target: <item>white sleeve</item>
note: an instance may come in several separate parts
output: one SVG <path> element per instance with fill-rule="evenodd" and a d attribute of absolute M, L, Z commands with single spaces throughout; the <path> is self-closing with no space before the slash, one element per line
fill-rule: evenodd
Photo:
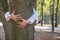
<path fill-rule="evenodd" d="M 35 23 L 33 22 L 37 19 L 38 15 L 34 7 L 33 10 L 33 15 L 27 20 L 31 23 L 29 24 Z"/>
<path fill-rule="evenodd" d="M 7 18 L 11 15 L 9 14 L 11 13 L 7 12 L 6 11 L 5 16 L 6 21 L 9 21 L 9 18 Z"/>

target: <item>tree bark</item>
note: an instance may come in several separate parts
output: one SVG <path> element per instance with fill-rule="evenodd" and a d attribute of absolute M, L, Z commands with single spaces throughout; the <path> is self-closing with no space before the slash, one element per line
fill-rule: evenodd
<path fill-rule="evenodd" d="M 35 3 L 36 0 L 9 0 L 9 10 L 11 14 L 13 10 L 14 11 L 15 10 L 16 11 L 15 14 L 21 14 L 22 18 L 26 19 L 27 20 L 33 13 L 33 12 L 32 8 L 37 6 L 35 6 L 36 1 Z M 20 28 L 20 29 L 15 25 L 17 24 L 12 21 L 11 22 L 12 26 L 13 31 L 12 29 L 13 35 L 13 40 L 34 40 L 34 24 L 30 25 L 30 24 L 25 27 L 24 29 Z M 20 20 L 19 22 L 21 22 Z"/>
<path fill-rule="evenodd" d="M 6 21 L 5 18 L 5 14 L 8 10 L 6 2 L 8 0 L 0 0 L 0 17 L 3 24 L 3 26 L 5 34 L 5 40 L 13 40 L 13 38 L 12 35 L 13 37 L 12 32 L 12 26 L 11 22 Z"/>

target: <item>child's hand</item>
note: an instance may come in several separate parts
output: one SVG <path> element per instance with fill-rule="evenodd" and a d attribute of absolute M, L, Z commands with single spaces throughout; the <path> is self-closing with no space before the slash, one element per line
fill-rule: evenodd
<path fill-rule="evenodd" d="M 14 15 L 15 11 L 13 11 L 13 12 L 9 17 L 9 19 L 14 20 L 12 21 L 18 22 L 18 20 L 21 20 L 20 17 L 21 19 L 20 14 L 16 15 Z"/>
<path fill-rule="evenodd" d="M 24 28 L 28 23 L 29 25 L 29 21 L 28 20 L 24 20 L 23 18 L 23 22 L 19 23 L 17 23 L 18 28 Z"/>

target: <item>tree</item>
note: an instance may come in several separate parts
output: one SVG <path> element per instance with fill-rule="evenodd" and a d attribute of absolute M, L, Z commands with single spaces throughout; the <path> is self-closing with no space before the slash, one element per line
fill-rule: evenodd
<path fill-rule="evenodd" d="M 36 0 L 9 0 L 9 10 L 11 14 L 13 10 L 14 11 L 15 10 L 16 11 L 15 14 L 21 14 L 22 18 L 26 19 L 26 20 L 33 14 L 32 7 L 36 7 L 35 2 L 36 4 Z M 21 28 L 19 29 L 14 21 L 11 20 L 11 24 L 13 36 L 13 40 L 34 40 L 34 29 L 33 25 L 28 25 L 23 29 Z M 19 22 L 21 22 L 20 20 Z"/>
<path fill-rule="evenodd" d="M 4 16 L 6 11 L 8 11 L 7 4 L 7 0 L 0 0 L 0 17 L 3 24 L 3 26 L 5 33 L 5 40 L 13 40 L 11 36 L 12 36 L 11 29 L 11 23 L 6 21 Z"/>
<path fill-rule="evenodd" d="M 60 23 L 59 19 L 60 20 L 60 5 L 58 5 L 58 2 L 60 4 L 60 1 L 57 0 L 54 0 L 54 21 L 55 21 L 55 24 L 54 24 L 55 26 L 58 25 L 58 23 Z M 51 20 L 51 16 L 50 15 L 52 14 L 50 13 L 50 7 L 52 3 L 52 0 L 44 0 L 44 4 L 43 4 L 43 14 L 46 14 L 46 16 L 50 17 L 49 20 Z M 42 8 L 41 8 L 41 4 L 43 0 L 37 0 L 37 12 L 38 12 L 38 14 L 40 16 L 40 18 L 42 18 L 41 16 L 41 10 Z M 56 14 L 57 14 L 57 17 L 56 17 Z M 43 17 L 43 20 L 44 20 L 44 17 Z M 57 5 L 59 6 L 57 7 Z M 46 19 L 46 20 L 48 20 Z M 56 10 L 57 9 L 57 10 Z M 49 15 L 49 16 L 48 15 Z M 58 20 L 58 21 L 57 21 Z"/>
<path fill-rule="evenodd" d="M 55 21 L 55 27 L 57 27 L 57 16 L 58 10 L 59 0 L 57 0 L 57 4 L 55 16 L 56 16 L 55 19 L 56 23 Z"/>
<path fill-rule="evenodd" d="M 44 0 L 42 0 L 41 7 L 41 11 L 42 19 L 41 26 L 43 26 L 43 8 Z"/>
<path fill-rule="evenodd" d="M 51 8 L 52 19 L 51 17 L 52 23 L 52 32 L 54 32 L 54 0 L 52 0 L 52 8 L 51 6 L 52 10 Z"/>

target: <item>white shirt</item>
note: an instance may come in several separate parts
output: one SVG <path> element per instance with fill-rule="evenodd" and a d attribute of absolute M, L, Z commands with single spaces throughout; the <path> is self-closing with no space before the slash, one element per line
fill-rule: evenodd
<path fill-rule="evenodd" d="M 33 15 L 27 20 L 30 21 L 30 24 L 34 23 L 34 22 L 38 17 L 38 15 L 34 7 L 33 10 Z M 5 17 L 6 20 L 9 21 L 9 18 L 7 18 L 11 15 L 10 14 L 9 12 L 6 12 Z"/>

